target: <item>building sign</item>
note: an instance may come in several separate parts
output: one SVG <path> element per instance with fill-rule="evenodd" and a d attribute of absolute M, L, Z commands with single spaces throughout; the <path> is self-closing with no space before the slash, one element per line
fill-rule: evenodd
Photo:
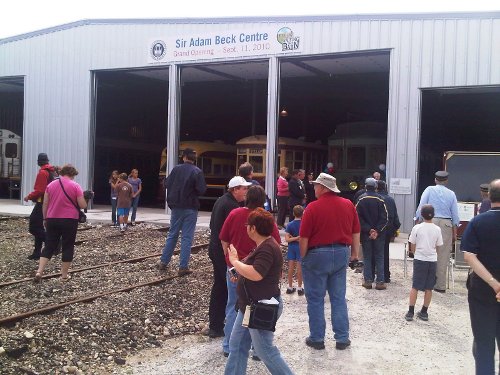
<path fill-rule="evenodd" d="M 405 178 L 391 178 L 390 181 L 389 188 L 389 192 L 393 194 L 407 194 L 405 195 L 411 194 L 411 179 Z"/>
<path fill-rule="evenodd" d="M 248 30 L 223 31 L 216 33 L 187 35 L 180 37 L 157 38 L 149 42 L 148 49 L 148 64 L 162 64 L 174 61 L 182 61 L 202 59 L 229 58 L 276 54 L 287 54 L 301 52 L 303 47 L 303 26 L 281 26 L 271 27 L 267 25 L 261 28 Z"/>

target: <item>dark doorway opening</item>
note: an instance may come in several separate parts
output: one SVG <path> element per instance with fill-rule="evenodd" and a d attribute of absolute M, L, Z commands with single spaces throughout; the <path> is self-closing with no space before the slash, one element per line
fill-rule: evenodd
<path fill-rule="evenodd" d="M 0 78 L 0 198 L 8 198 L 12 199 L 20 197 L 21 180 L 22 170 L 22 143 L 24 118 L 23 114 L 24 108 L 24 77 Z"/>
<path fill-rule="evenodd" d="M 477 87 L 422 90 L 421 135 L 420 141 L 418 198 L 427 186 L 434 184 L 434 173 L 444 168 L 443 155 L 447 151 L 499 152 L 498 135 L 500 131 L 500 105 L 500 87 L 491 87 Z M 477 190 L 483 181 L 477 181 Z M 464 171 L 463 179 L 467 179 L 466 171 Z"/>

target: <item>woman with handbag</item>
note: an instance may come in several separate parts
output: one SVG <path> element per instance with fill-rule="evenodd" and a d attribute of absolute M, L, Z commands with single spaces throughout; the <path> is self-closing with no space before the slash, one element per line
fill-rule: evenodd
<path fill-rule="evenodd" d="M 229 346 L 229 356 L 225 369 L 225 375 L 245 374 L 247 366 L 249 352 L 252 342 L 256 353 L 273 375 L 289 374 L 293 373 L 282 357 L 278 348 L 273 344 L 274 332 L 274 326 L 284 306 L 280 296 L 280 280 L 282 271 L 283 257 L 279 246 L 271 236 L 275 224 L 272 214 L 258 207 L 249 214 L 246 226 L 247 234 L 257 245 L 254 251 L 240 262 L 237 250 L 231 243 L 229 247 L 229 258 L 238 276 L 237 292 L 238 296 L 238 311 L 231 335 Z M 274 298 L 279 303 L 276 313 L 267 314 L 269 310 L 264 314 L 273 316 L 273 322 L 265 318 L 260 326 L 251 313 L 262 300 L 270 300 Z"/>
<path fill-rule="evenodd" d="M 56 251 L 60 240 L 62 243 L 62 255 L 61 280 L 66 282 L 70 278 L 68 273 L 74 254 L 74 247 L 81 210 L 87 207 L 87 205 L 83 195 L 83 191 L 79 184 L 73 181 L 78 172 L 70 163 L 62 167 L 60 173 L 60 177 L 49 184 L 45 192 L 42 210 L 44 219 L 44 224 L 46 231 L 46 239 L 45 246 L 42 250 L 38 269 L 35 276 L 35 281 L 40 281 L 47 264 Z"/>

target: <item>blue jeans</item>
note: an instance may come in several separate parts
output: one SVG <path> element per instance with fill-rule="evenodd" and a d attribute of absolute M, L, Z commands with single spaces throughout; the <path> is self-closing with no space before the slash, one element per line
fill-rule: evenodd
<path fill-rule="evenodd" d="M 246 373 L 249 352 L 252 342 L 254 347 L 255 352 L 263 362 L 271 374 L 276 375 L 286 374 L 294 374 L 282 357 L 278 348 L 273 344 L 274 332 L 270 331 L 251 329 L 242 326 L 243 314 L 240 310 L 236 317 L 231 335 L 229 356 L 226 365 L 224 375 L 240 375 Z M 280 297 L 280 302 L 279 317 L 283 309 L 283 303 Z"/>
<path fill-rule="evenodd" d="M 133 223 L 135 222 L 137 209 L 139 201 L 140 195 L 138 195 L 132 199 L 131 208 L 132 208 L 132 212 L 130 221 Z"/>
<path fill-rule="evenodd" d="M 182 232 L 181 238 L 180 261 L 179 268 L 188 268 L 188 264 L 191 252 L 192 243 L 197 220 L 197 210 L 193 209 L 172 209 L 171 212 L 170 228 L 167 237 L 165 246 L 163 249 L 162 254 L 160 259 L 162 263 L 169 264 L 179 237 L 179 232 Z"/>
<path fill-rule="evenodd" d="M 385 283 L 384 268 L 384 250 L 385 236 L 382 234 L 374 240 L 370 240 L 370 239 L 362 241 L 363 258 L 364 264 L 363 271 L 363 275 L 365 282 L 373 282 L 374 278 L 372 270 L 372 259 L 375 259 L 376 281 L 378 283 Z"/>
<path fill-rule="evenodd" d="M 229 353 L 230 339 L 234 324 L 237 314 L 235 307 L 237 300 L 237 292 L 236 288 L 237 284 L 230 281 L 230 277 L 228 272 L 226 272 L 226 279 L 228 295 L 225 313 L 224 337 L 223 342 L 223 350 L 225 353 Z"/>
<path fill-rule="evenodd" d="M 349 323 L 347 305 L 345 297 L 346 291 L 346 269 L 348 265 L 350 255 L 350 251 L 349 247 L 340 245 L 332 247 L 319 248 L 308 251 L 306 256 L 302 260 L 302 270 L 307 307 L 309 319 L 310 339 L 315 342 L 319 342 L 324 341 L 325 333 L 324 299 L 327 291 L 329 295 L 331 308 L 331 322 L 335 340 L 340 343 L 346 343 L 349 338 Z"/>
<path fill-rule="evenodd" d="M 118 222 L 117 221 L 117 198 L 115 197 L 116 198 L 111 198 L 111 206 L 112 222 L 115 226 Z"/>

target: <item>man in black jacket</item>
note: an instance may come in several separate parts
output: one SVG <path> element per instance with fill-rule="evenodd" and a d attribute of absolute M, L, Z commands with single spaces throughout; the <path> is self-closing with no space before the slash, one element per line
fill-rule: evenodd
<path fill-rule="evenodd" d="M 196 154 L 193 149 L 187 148 L 183 152 L 183 163 L 174 167 L 165 181 L 165 186 L 167 190 L 167 203 L 171 211 L 170 227 L 165 244 L 158 266 L 159 270 L 165 270 L 169 263 L 173 254 L 180 233 L 182 230 L 180 257 L 180 262 L 178 275 L 181 276 L 191 273 L 188 266 L 197 218 L 198 211 L 200 206 L 199 201 L 199 197 L 205 193 L 207 186 L 202 171 L 194 165 L 196 158 Z"/>
<path fill-rule="evenodd" d="M 290 223 L 294 219 L 293 212 L 293 207 L 296 205 L 303 205 L 305 202 L 305 188 L 302 180 L 305 176 L 305 171 L 301 169 L 292 171 L 292 176 L 288 184 L 289 194 L 290 192 L 288 203 L 290 215 L 289 220 Z"/>
<path fill-rule="evenodd" d="M 388 215 L 387 208 L 383 200 L 375 191 L 378 182 L 373 178 L 367 178 L 365 182 L 366 193 L 361 196 L 356 204 L 361 230 L 360 234 L 363 252 L 364 266 L 363 273 L 364 281 L 362 286 L 368 289 L 372 288 L 373 279 L 372 266 L 372 258 L 375 257 L 376 271 L 376 290 L 382 290 L 386 289 L 384 273 L 384 248 L 385 232 L 388 221 Z"/>
<path fill-rule="evenodd" d="M 227 302 L 227 287 L 226 278 L 227 266 L 221 242 L 219 238 L 219 234 L 226 218 L 233 209 L 240 207 L 245 200 L 248 188 L 253 182 L 247 182 L 242 176 L 235 176 L 229 181 L 228 190 L 224 195 L 218 198 L 214 205 L 211 216 L 210 225 L 210 241 L 208 253 L 213 265 L 214 273 L 213 285 L 211 291 L 209 309 L 209 327 L 208 334 L 209 338 L 224 337 L 224 330 L 225 310 Z"/>
<path fill-rule="evenodd" d="M 387 210 L 388 214 L 388 222 L 387 227 L 385 231 L 384 254 L 384 275 L 385 283 L 390 283 L 389 256 L 389 246 L 392 238 L 396 236 L 396 232 L 400 227 L 400 223 L 395 202 L 393 198 L 389 195 L 388 195 L 386 182 L 382 180 L 377 180 L 377 191 L 383 200 L 386 205 Z"/>

